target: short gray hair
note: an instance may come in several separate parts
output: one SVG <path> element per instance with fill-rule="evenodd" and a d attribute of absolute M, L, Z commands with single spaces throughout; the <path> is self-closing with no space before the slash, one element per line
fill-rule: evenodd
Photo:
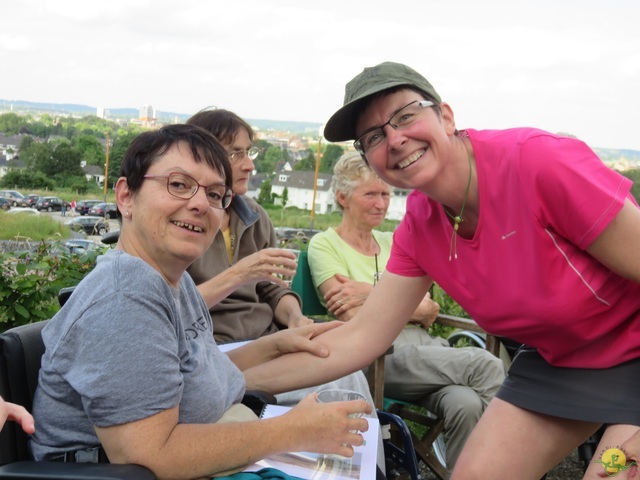
<path fill-rule="evenodd" d="M 338 192 L 341 192 L 349 198 L 352 194 L 355 188 L 361 183 L 367 183 L 374 180 L 378 180 L 384 183 L 376 173 L 367 164 L 358 152 L 345 152 L 334 166 L 331 186 L 334 193 L 335 202 L 339 209 L 344 210 L 338 199 Z"/>

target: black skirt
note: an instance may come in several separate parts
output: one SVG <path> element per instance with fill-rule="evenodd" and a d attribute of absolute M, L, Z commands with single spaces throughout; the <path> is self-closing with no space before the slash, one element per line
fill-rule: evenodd
<path fill-rule="evenodd" d="M 586 369 L 555 367 L 550 365 L 534 348 L 522 347 L 518 352 L 509 369 L 508 375 L 496 396 L 502 400 L 524 409 L 548 415 L 569 419 L 598 423 L 640 425 L 640 358 L 607 369 Z"/>

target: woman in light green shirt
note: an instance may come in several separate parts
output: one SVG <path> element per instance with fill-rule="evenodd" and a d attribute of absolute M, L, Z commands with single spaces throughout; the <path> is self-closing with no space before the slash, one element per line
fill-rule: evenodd
<path fill-rule="evenodd" d="M 385 395 L 397 399 L 421 404 L 445 420 L 447 469 L 451 471 L 471 431 L 504 379 L 504 368 L 502 362 L 485 350 L 473 347 L 451 348 L 446 340 L 429 335 L 428 330 L 438 314 L 439 307 L 427 294 L 395 341 L 393 353 L 385 357 Z M 375 293 L 374 285 L 384 270 L 390 255 L 393 233 L 374 230 L 384 219 L 389 206 L 390 188 L 363 161 L 359 153 L 346 153 L 335 166 L 332 182 L 336 203 L 343 212 L 343 218 L 339 226 L 316 235 L 310 240 L 308 256 L 313 280 L 321 300 L 339 320 L 348 321 L 354 316 L 369 295 Z"/>

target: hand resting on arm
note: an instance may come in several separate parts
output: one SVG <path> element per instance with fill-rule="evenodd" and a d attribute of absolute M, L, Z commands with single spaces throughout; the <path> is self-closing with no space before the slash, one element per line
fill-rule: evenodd
<path fill-rule="evenodd" d="M 249 389 L 265 390 L 274 393 L 278 393 L 328 382 L 368 366 L 388 349 L 405 325 L 407 320 L 416 309 L 427 293 L 431 283 L 430 277 L 405 277 L 386 272 L 378 285 L 376 294 L 369 296 L 357 315 L 338 329 L 333 329 L 322 334 L 316 339 L 329 349 L 330 354 L 326 357 L 319 357 L 302 353 L 293 353 L 243 371 Z M 397 298 L 402 298 L 403 302 L 398 302 Z"/>
<path fill-rule="evenodd" d="M 320 285 L 319 289 L 326 302 L 327 309 L 340 320 L 347 321 L 353 318 L 364 303 L 366 299 L 374 290 L 374 285 L 366 283 L 354 281 L 343 275 L 336 274 Z M 409 319 L 407 323 L 417 323 L 427 330 L 435 320 L 439 312 L 439 305 L 431 299 L 430 293 L 427 293 Z"/>

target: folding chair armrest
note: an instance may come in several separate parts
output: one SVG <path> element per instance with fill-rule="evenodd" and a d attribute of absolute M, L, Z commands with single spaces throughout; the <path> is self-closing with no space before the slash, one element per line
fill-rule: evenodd
<path fill-rule="evenodd" d="M 61 307 L 65 304 L 73 292 L 75 288 L 75 286 L 72 286 L 68 287 L 64 287 L 59 291 L 58 296 L 58 300 Z"/>
<path fill-rule="evenodd" d="M 500 355 L 500 342 L 498 338 L 489 334 L 477 324 L 474 320 L 445 314 L 439 314 L 436 320 L 436 322 L 440 324 L 474 332 L 486 334 L 486 350 L 490 352 L 498 358 Z"/>
<path fill-rule="evenodd" d="M 365 374 L 374 403 L 375 408 L 380 410 L 383 409 L 384 401 L 384 376 L 385 362 L 384 358 L 385 356 L 393 353 L 394 349 L 394 345 L 392 344 L 385 353 L 377 358 L 367 369 Z"/>
<path fill-rule="evenodd" d="M 85 480 L 89 479 L 96 480 L 155 480 L 156 476 L 147 468 L 137 465 L 126 465 L 102 463 L 67 463 L 22 461 L 0 466 L 0 479 L 22 479 L 45 480 Z"/>
<path fill-rule="evenodd" d="M 449 326 L 479 333 L 486 333 L 474 320 L 466 318 L 451 315 L 443 314 L 439 314 L 436 319 L 436 323 L 438 323 L 445 326 Z"/>
<path fill-rule="evenodd" d="M 101 242 L 108 245 L 112 245 L 117 243 L 119 239 L 120 230 L 116 230 L 109 232 L 102 236 L 101 238 Z"/>

